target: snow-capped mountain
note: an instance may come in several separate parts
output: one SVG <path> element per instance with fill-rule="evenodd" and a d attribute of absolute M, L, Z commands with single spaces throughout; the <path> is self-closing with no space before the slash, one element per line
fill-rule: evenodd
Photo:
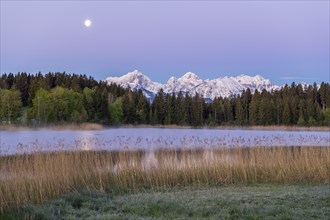
<path fill-rule="evenodd" d="M 164 92 L 169 93 L 175 92 L 176 93 L 181 92 L 185 93 L 193 91 L 198 87 L 204 83 L 205 82 L 201 79 L 195 74 L 191 72 L 188 72 L 181 77 L 177 79 L 175 77 L 171 77 L 165 85 L 163 85 L 163 88 Z"/>
<path fill-rule="evenodd" d="M 134 91 L 141 89 L 146 97 L 149 99 L 153 99 L 157 93 L 163 86 L 161 83 L 155 82 L 151 80 L 146 76 L 137 70 L 132 71 L 134 72 L 130 72 L 120 77 L 107 77 L 105 81 L 106 81 L 110 84 L 111 83 L 115 83 L 123 87 L 124 88 L 128 88 L 128 87 Z"/>
<path fill-rule="evenodd" d="M 270 80 L 266 79 L 259 75 L 253 76 L 242 74 L 236 77 L 222 77 L 215 79 L 211 79 L 203 80 L 196 75 L 195 73 L 189 72 L 180 77 L 181 78 L 171 77 L 166 84 L 163 84 L 153 81 L 138 71 L 136 70 L 120 77 L 109 77 L 104 80 L 110 83 L 115 83 L 127 88 L 129 87 L 133 90 L 141 89 L 147 98 L 153 99 L 159 90 L 163 89 L 165 93 L 177 93 L 182 92 L 190 95 L 194 95 L 197 93 L 201 95 L 206 99 L 213 99 L 220 96 L 224 97 L 228 97 L 232 95 L 239 94 L 245 89 L 249 88 L 253 93 L 256 89 L 260 91 L 266 89 L 267 91 L 279 89 L 280 87 L 271 83 Z"/>
<path fill-rule="evenodd" d="M 254 77 L 243 74 L 233 78 L 243 86 L 247 88 L 249 88 L 253 91 L 256 89 L 260 91 L 261 91 L 264 89 L 266 89 L 268 91 L 274 89 L 274 85 L 271 83 L 269 79 L 266 79 L 259 75 L 254 76 Z"/>

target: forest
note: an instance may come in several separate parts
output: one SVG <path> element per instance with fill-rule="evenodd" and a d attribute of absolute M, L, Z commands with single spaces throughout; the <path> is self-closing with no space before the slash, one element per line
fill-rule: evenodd
<path fill-rule="evenodd" d="M 0 80 L 0 124 L 11 124 L 31 126 L 40 126 L 89 122 L 107 125 L 167 125 L 192 126 L 211 126 L 232 125 L 241 126 L 264 125 L 287 125 L 310 126 L 330 126 L 330 85 L 326 82 L 305 86 L 298 84 L 285 85 L 280 90 L 272 91 L 257 91 L 244 90 L 241 94 L 229 97 L 219 97 L 210 102 L 205 102 L 204 98 L 198 94 L 191 96 L 183 93 L 175 94 L 166 94 L 161 89 L 151 103 L 143 94 L 141 90 L 131 92 L 130 88 L 125 89 L 115 84 L 108 85 L 102 81 L 96 81 L 93 77 L 84 75 L 61 73 L 60 72 L 43 74 L 42 73 L 32 74 L 22 72 L 15 74 L 2 74 Z"/>

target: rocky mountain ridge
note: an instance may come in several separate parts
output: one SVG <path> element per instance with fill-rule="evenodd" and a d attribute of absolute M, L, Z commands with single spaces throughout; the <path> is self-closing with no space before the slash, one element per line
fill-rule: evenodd
<path fill-rule="evenodd" d="M 165 93 L 177 93 L 181 92 L 185 94 L 194 95 L 197 93 L 201 95 L 206 99 L 210 99 L 212 100 L 217 97 L 229 97 L 233 95 L 240 94 L 243 90 L 250 89 L 253 93 L 256 89 L 261 91 L 265 88 L 268 91 L 279 89 L 280 87 L 271 83 L 271 81 L 259 75 L 251 76 L 244 74 L 235 77 L 229 76 L 231 77 L 226 76 L 213 79 L 209 79 L 203 80 L 196 74 L 192 72 L 188 72 L 182 76 L 178 78 L 172 76 L 165 84 L 153 81 L 148 77 L 137 70 L 135 70 L 119 77 L 108 77 L 104 80 L 108 83 L 115 83 L 125 88 L 129 87 L 133 90 L 141 89 L 146 97 L 152 100 L 160 89 L 163 89 Z"/>

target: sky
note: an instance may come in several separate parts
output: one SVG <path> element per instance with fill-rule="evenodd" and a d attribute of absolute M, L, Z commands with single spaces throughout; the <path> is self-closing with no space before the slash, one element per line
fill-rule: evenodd
<path fill-rule="evenodd" d="M 254 75 L 259 74 L 279 85 L 294 82 L 318 83 L 324 81 L 329 83 L 329 44 L 330 10 L 329 1 L 172 1 L 26 1 L 13 1 L 1 0 L 1 74 L 23 72 L 35 73 L 62 72 L 92 75 L 96 80 L 102 80 L 109 76 L 119 76 L 136 69 L 142 72 L 154 81 L 164 83 L 172 76 L 179 77 L 190 70 L 204 79 L 210 79 L 226 76 L 235 76 L 242 74 Z M 89 28 L 84 25 L 85 19 L 90 19 L 92 23 Z"/>

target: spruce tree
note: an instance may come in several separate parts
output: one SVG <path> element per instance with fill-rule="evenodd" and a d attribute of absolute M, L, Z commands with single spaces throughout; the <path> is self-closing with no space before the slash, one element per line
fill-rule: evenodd
<path fill-rule="evenodd" d="M 282 117 L 282 120 L 285 125 L 290 125 L 292 123 L 291 116 L 291 111 L 289 105 L 290 107 L 289 102 L 289 100 L 288 99 L 286 100 L 285 101 Z"/>
<path fill-rule="evenodd" d="M 235 105 L 235 116 L 236 124 L 242 125 L 244 122 L 244 112 L 241 100 L 239 96 L 236 98 Z"/>

